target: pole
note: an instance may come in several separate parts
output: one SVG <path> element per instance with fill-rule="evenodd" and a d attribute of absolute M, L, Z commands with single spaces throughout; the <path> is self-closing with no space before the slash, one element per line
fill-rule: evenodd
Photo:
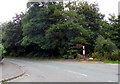
<path fill-rule="evenodd" d="M 85 46 L 83 46 L 83 56 L 85 56 Z"/>

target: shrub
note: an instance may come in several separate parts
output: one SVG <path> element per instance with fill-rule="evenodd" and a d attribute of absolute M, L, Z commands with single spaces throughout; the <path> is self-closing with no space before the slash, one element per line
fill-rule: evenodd
<path fill-rule="evenodd" d="M 1 43 L 0 45 L 0 55 L 7 53 L 6 52 L 4 47 Z"/>
<path fill-rule="evenodd" d="M 119 60 L 120 62 L 120 50 L 118 49 L 117 49 L 113 51 L 111 57 L 110 55 L 111 60 Z"/>
<path fill-rule="evenodd" d="M 74 59 L 74 56 L 72 55 L 64 55 L 63 58 L 68 59 Z"/>
<path fill-rule="evenodd" d="M 63 55 L 63 58 L 68 59 L 72 59 L 76 58 L 78 51 L 79 50 L 74 49 L 70 49 L 72 50 L 67 50 L 67 54 Z"/>
<path fill-rule="evenodd" d="M 1 43 L 0 46 L 0 62 L 2 60 L 3 56 L 2 55 L 6 53 L 6 52 L 3 45 Z"/>
<path fill-rule="evenodd" d="M 100 36 L 98 36 L 98 38 L 96 39 L 96 42 L 95 42 L 95 48 L 94 49 L 95 52 L 98 52 L 100 57 L 99 58 L 101 58 L 101 59 L 111 59 L 111 60 L 117 60 L 118 58 L 117 56 L 113 56 L 113 55 L 117 55 L 117 51 L 116 51 L 117 50 L 117 46 L 109 38 L 108 39 L 106 39 L 100 35 Z M 114 54 L 112 55 L 112 54 Z"/>
<path fill-rule="evenodd" d="M 104 55 L 103 59 L 108 60 L 109 59 L 111 55 L 107 52 L 105 52 Z"/>
<path fill-rule="evenodd" d="M 92 52 L 92 58 L 97 58 L 98 56 L 98 52 L 94 52 L 93 54 Z"/>

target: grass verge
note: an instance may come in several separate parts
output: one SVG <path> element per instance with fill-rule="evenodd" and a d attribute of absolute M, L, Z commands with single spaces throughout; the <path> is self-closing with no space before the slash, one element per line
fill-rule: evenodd
<path fill-rule="evenodd" d="M 75 61 L 73 62 L 77 61 L 75 62 L 84 61 L 94 61 L 92 62 L 96 61 L 94 62 L 98 61 L 97 62 L 110 63 L 114 63 L 112 64 L 119 63 L 120 65 L 120 61 L 114 61 L 110 60 L 96 59 L 78 59 L 80 58 L 75 59 L 71 59 L 57 58 L 47 58 L 33 57 L 29 58 L 31 57 L 27 58 L 29 57 L 14 57 L 11 56 L 7 58 L 15 58 L 27 60 L 35 60 L 40 61 L 40 60 L 44 61 L 42 60 L 49 61 L 72 61 L 70 62 Z"/>
<path fill-rule="evenodd" d="M 120 65 L 120 61 L 114 61 L 108 60 L 96 59 L 75 59 L 78 61 L 94 61 L 107 63 L 119 63 Z"/>

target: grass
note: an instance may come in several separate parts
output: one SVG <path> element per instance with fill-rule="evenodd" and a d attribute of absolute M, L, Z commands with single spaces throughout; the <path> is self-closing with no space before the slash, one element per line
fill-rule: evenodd
<path fill-rule="evenodd" d="M 78 59 L 80 58 L 76 59 L 76 60 L 81 61 L 103 61 L 100 59 Z"/>
<path fill-rule="evenodd" d="M 105 63 L 119 63 L 120 65 L 120 61 L 115 61 L 107 60 L 102 61 Z"/>
<path fill-rule="evenodd" d="M 119 63 L 120 65 L 120 61 L 115 61 L 109 60 L 95 59 L 78 59 L 80 58 L 75 59 L 71 59 L 57 58 L 47 58 L 33 57 L 28 57 L 30 58 L 26 57 L 14 57 L 10 56 L 9 58 L 15 58 L 29 60 L 39 60 L 37 61 L 41 60 L 54 61 L 77 61 L 75 62 L 84 61 L 93 61 L 94 63 L 94 61 L 106 63 Z"/>
<path fill-rule="evenodd" d="M 10 80 L 3 80 L 1 81 L 0 82 L 0 83 L 4 83 Z"/>
<path fill-rule="evenodd" d="M 120 61 L 116 61 L 108 60 L 96 59 L 75 59 L 78 61 L 95 61 L 107 63 L 119 63 L 120 65 Z"/>

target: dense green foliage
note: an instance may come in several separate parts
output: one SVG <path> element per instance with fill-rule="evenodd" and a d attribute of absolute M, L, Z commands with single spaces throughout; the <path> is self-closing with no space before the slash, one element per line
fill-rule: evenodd
<path fill-rule="evenodd" d="M 3 44 L 7 51 L 7 54 L 10 55 L 17 56 L 15 55 L 20 55 L 23 51 L 23 47 L 21 46 L 22 38 L 23 38 L 22 34 L 22 30 L 23 26 L 22 28 L 21 18 L 24 16 L 22 14 L 18 15 L 16 13 L 16 17 L 14 17 L 13 22 L 11 21 L 2 25 L 2 33 L 3 31 L 2 38 L 3 36 L 2 40 Z"/>
<path fill-rule="evenodd" d="M 4 54 L 6 53 L 4 46 L 1 44 L 0 45 L 0 63 L 2 59 Z"/>
<path fill-rule="evenodd" d="M 4 47 L 1 43 L 0 45 L 0 58 L 2 55 L 3 54 L 7 53 L 6 52 Z"/>
<path fill-rule="evenodd" d="M 95 49 L 95 51 L 99 53 L 98 57 L 99 55 L 99 58 L 101 58 L 113 60 L 117 60 L 119 58 L 117 56 L 119 55 L 117 47 L 109 38 L 107 39 L 103 38 L 105 37 L 99 36 L 98 37 L 96 40 Z M 114 58 L 115 55 L 113 55 L 113 53 L 115 54 L 118 55 Z"/>
<path fill-rule="evenodd" d="M 92 56 L 92 53 L 94 52 L 100 53 L 95 56 L 97 58 L 103 59 L 118 60 L 120 57 L 119 58 L 120 53 L 119 48 L 120 50 L 120 42 L 119 44 L 120 37 L 120 33 L 119 35 L 120 29 L 120 17 L 116 18 L 112 15 L 110 19 L 109 17 L 110 23 L 104 20 L 104 15 L 100 13 L 99 14 L 99 9 L 97 5 L 95 4 L 90 4 L 86 2 L 81 2 L 80 1 L 79 6 L 73 5 L 74 3 L 70 3 L 66 6 L 69 8 L 69 11 L 65 11 L 63 6 L 61 4 L 51 3 L 34 3 L 28 10 L 25 14 L 16 15 L 16 17 L 14 17 L 13 21 L 6 23 L 2 26 L 3 30 L 3 46 L 4 44 L 6 51 L 7 49 L 7 54 L 5 55 L 18 56 L 28 56 L 37 57 L 35 56 L 50 58 L 48 57 L 72 58 L 76 58 L 77 53 L 83 54 L 81 53 L 83 49 L 79 49 L 74 45 L 78 44 L 81 44 L 86 46 L 86 56 Z"/>

